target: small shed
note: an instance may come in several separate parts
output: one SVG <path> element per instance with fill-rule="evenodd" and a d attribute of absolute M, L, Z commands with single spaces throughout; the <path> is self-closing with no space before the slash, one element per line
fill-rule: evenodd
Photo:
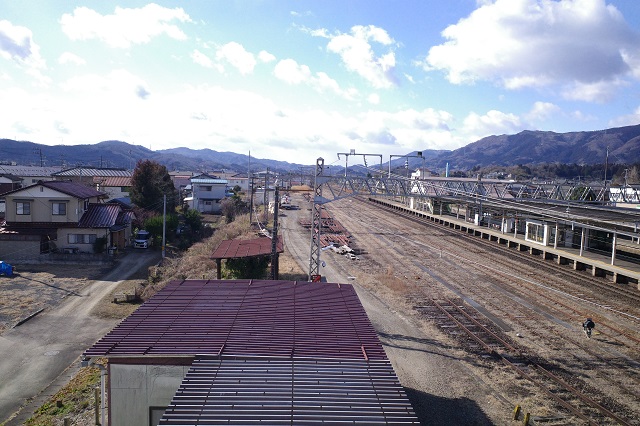
<path fill-rule="evenodd" d="M 224 240 L 213 253 L 211 259 L 216 260 L 217 270 L 217 279 L 221 279 L 221 260 L 263 256 L 272 254 L 272 238 L 260 238 L 245 240 Z M 276 246 L 277 254 L 284 252 L 281 238 L 279 235 Z M 277 265 L 278 260 L 276 255 L 276 271 L 278 270 Z"/>
<path fill-rule="evenodd" d="M 420 424 L 352 284 L 254 280 L 186 280 L 171 282 L 83 354 L 85 362 L 95 357 L 107 357 L 107 399 L 110 426 L 147 425 L 202 425 L 206 424 L 281 425 L 318 423 L 329 424 L 394 425 Z"/>

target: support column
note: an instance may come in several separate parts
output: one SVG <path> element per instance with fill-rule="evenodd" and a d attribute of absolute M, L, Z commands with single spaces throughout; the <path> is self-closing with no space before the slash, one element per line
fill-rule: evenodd
<path fill-rule="evenodd" d="M 584 247 L 585 233 L 585 228 L 583 225 L 581 229 L 581 234 L 580 247 L 579 256 L 583 256 Z"/>
<path fill-rule="evenodd" d="M 615 231 L 613 234 L 612 248 L 611 261 L 611 265 L 615 265 L 616 251 L 617 238 L 617 234 Z"/>
<path fill-rule="evenodd" d="M 555 227 L 555 233 L 554 244 L 553 248 L 556 249 L 557 249 L 558 239 L 558 235 L 559 231 L 558 222 L 556 222 Z"/>

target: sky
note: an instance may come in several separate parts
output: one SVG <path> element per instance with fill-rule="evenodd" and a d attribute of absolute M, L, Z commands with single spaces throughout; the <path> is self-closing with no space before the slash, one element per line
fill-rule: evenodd
<path fill-rule="evenodd" d="M 597 130 L 640 123 L 640 3 L 636 0 L 257 0 L 125 1 L 0 0 L 0 137 L 51 145 L 93 144 L 107 140 L 118 140 L 156 150 L 181 147 L 227 151 L 301 164 L 314 164 L 321 156 L 327 165 L 346 161 L 338 153 L 376 154 L 366 157 L 369 164 L 426 149 L 456 149 L 490 135 L 513 134 L 526 130 L 563 132 Z M 363 156 L 350 157 L 349 165 L 363 163 Z"/>

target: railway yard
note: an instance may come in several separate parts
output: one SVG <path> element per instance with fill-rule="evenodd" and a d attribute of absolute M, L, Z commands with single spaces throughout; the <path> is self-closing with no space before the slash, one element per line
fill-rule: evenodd
<path fill-rule="evenodd" d="M 640 425 L 640 293 L 636 284 L 614 283 L 607 277 L 600 277 L 501 245 L 355 196 L 326 204 L 322 219 L 331 225 L 323 228 L 324 242 L 348 243 L 356 256 L 346 256 L 330 250 L 323 250 L 322 259 L 326 266 L 320 270 L 327 280 L 354 284 L 421 421 L 425 424 L 523 424 L 526 415 L 530 424 L 567 425 Z M 286 247 L 305 270 L 309 260 L 308 216 L 312 205 L 299 194 L 291 201 L 298 209 L 287 212 L 282 222 Z M 582 331 L 582 323 L 587 316 L 593 318 L 597 326 L 590 340 Z M 413 331 L 399 332 L 388 315 L 400 317 L 399 323 Z M 369 299 L 380 308 L 368 307 Z"/>

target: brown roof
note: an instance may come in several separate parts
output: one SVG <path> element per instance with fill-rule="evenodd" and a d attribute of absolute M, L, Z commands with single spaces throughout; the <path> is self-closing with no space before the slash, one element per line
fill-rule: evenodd
<path fill-rule="evenodd" d="M 251 257 L 271 254 L 271 250 L 272 240 L 269 238 L 256 238 L 258 239 L 244 240 L 224 240 L 214 252 L 211 258 L 214 259 L 225 259 Z M 283 252 L 283 245 L 281 237 L 278 235 L 277 250 L 278 254 Z"/>
<path fill-rule="evenodd" d="M 131 186 L 131 177 L 125 177 L 121 176 L 113 177 L 107 177 L 95 176 L 93 178 L 93 182 L 100 185 L 104 187 L 124 187 Z"/>
<path fill-rule="evenodd" d="M 37 187 L 41 185 L 43 186 L 63 193 L 80 199 L 87 199 L 93 197 L 98 197 L 102 198 L 107 195 L 103 192 L 97 191 L 92 187 L 82 184 L 76 183 L 69 181 L 39 181 L 38 183 L 4 193 L 4 196 Z"/>
<path fill-rule="evenodd" d="M 121 211 L 121 206 L 115 203 L 111 204 L 101 204 L 91 203 L 88 208 L 88 209 L 83 215 L 78 224 L 78 228 L 107 228 L 115 225 Z"/>
<path fill-rule="evenodd" d="M 386 354 L 352 285 L 344 284 L 257 280 L 186 280 L 171 282 L 85 352 L 85 356 L 191 356 L 200 355 L 298 357 L 313 357 L 368 360 L 387 360 Z"/>

